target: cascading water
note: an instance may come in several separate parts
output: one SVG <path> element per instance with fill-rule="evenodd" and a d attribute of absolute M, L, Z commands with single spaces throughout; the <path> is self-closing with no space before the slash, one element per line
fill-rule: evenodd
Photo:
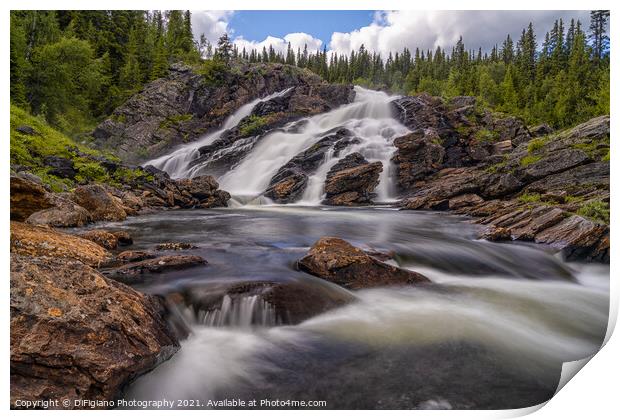
<path fill-rule="evenodd" d="M 143 166 L 150 165 L 166 172 L 173 178 L 186 178 L 192 175 L 190 164 L 198 155 L 199 148 L 210 144 L 219 138 L 226 131 L 238 125 L 240 121 L 249 115 L 257 104 L 283 95 L 290 91 L 290 88 L 264 97 L 256 99 L 249 103 L 242 106 L 229 117 L 225 121 L 221 129 L 206 135 L 200 139 L 187 145 L 181 147 L 169 154 L 146 162 Z"/>
<path fill-rule="evenodd" d="M 232 297 L 226 294 L 222 299 L 221 307 L 199 312 L 196 320 L 198 324 L 213 327 L 220 327 L 225 326 L 245 328 L 249 328 L 253 326 L 274 326 L 278 324 L 275 310 L 272 305 L 264 300 L 258 295 L 238 297 Z"/>
<path fill-rule="evenodd" d="M 317 115 L 307 119 L 301 129 L 296 131 L 286 130 L 297 123 L 291 124 L 282 131 L 271 133 L 264 137 L 238 165 L 219 179 L 221 187 L 235 196 L 259 196 L 267 187 L 274 174 L 294 156 L 312 146 L 327 133 L 339 128 L 345 128 L 351 131 L 360 143 L 350 145 L 337 156 L 328 152 L 321 166 L 311 175 L 309 185 L 301 200 L 302 204 L 320 204 L 323 194 L 323 185 L 327 172 L 339 159 L 349 153 L 358 152 L 370 161 L 380 161 L 384 165 L 376 191 L 378 201 L 388 201 L 393 198 L 393 189 L 395 182 L 391 177 L 393 173 L 391 159 L 396 149 L 392 143 L 394 139 L 407 133 L 408 129 L 397 121 L 393 116 L 390 103 L 394 98 L 382 92 L 370 90 L 355 86 L 356 96 L 354 102 L 324 114 Z"/>

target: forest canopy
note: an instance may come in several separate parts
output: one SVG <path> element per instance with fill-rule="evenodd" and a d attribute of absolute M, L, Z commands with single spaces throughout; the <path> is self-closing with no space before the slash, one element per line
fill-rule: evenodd
<path fill-rule="evenodd" d="M 486 106 L 522 117 L 529 123 L 545 122 L 559 128 L 582 122 L 593 116 L 609 113 L 610 78 L 609 39 L 606 32 L 610 11 L 592 11 L 589 26 L 585 29 L 582 22 L 558 19 L 542 40 L 537 39 L 531 22 L 516 41 L 509 35 L 489 51 L 468 48 L 462 38 L 450 49 L 414 50 L 405 49 L 383 56 L 362 46 L 349 54 L 330 53 L 325 49 L 311 52 L 307 48 L 279 52 L 272 47 L 249 51 L 239 51 L 225 33 L 214 47 L 201 35 L 196 37 L 191 26 L 191 11 L 100 11 L 11 11 L 10 56 L 11 103 L 45 119 L 64 132 L 74 136 L 87 131 L 148 82 L 166 75 L 170 63 L 181 61 L 223 71 L 222 62 L 237 61 L 285 63 L 307 68 L 333 83 L 351 83 L 401 94 L 429 93 L 447 98 L 462 95 L 476 96 Z M 212 71 L 203 74 L 213 77 Z"/>

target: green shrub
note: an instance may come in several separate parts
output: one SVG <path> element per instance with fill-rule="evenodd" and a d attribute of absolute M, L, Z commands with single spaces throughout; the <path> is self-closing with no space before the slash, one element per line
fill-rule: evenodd
<path fill-rule="evenodd" d="M 226 79 L 226 75 L 228 71 L 226 64 L 219 60 L 213 59 L 211 60 L 205 60 L 202 64 L 197 70 L 198 73 L 202 75 L 206 84 L 213 87 L 221 86 L 225 83 Z"/>
<path fill-rule="evenodd" d="M 498 140 L 499 138 L 499 133 L 484 128 L 479 130 L 474 134 L 474 139 L 482 143 L 492 143 Z"/>
<path fill-rule="evenodd" d="M 610 150 L 608 149 L 606 154 L 601 158 L 602 161 L 609 162 L 610 160 Z"/>
<path fill-rule="evenodd" d="M 586 217 L 600 223 L 609 224 L 610 218 L 610 213 L 609 204 L 599 200 L 594 201 L 590 201 L 584 204 L 578 209 L 576 213 L 581 216 Z"/>
<path fill-rule="evenodd" d="M 530 140 L 527 147 L 528 153 L 532 154 L 543 148 L 548 141 L 548 137 L 539 137 L 541 138 L 537 138 Z"/>
<path fill-rule="evenodd" d="M 241 136 L 246 137 L 254 135 L 259 133 L 264 126 L 268 123 L 268 118 L 265 116 L 261 117 L 252 115 L 245 119 L 242 123 L 239 128 L 239 132 Z"/>
<path fill-rule="evenodd" d="M 83 158 L 78 158 L 73 162 L 77 172 L 75 179 L 81 183 L 92 181 L 101 182 L 105 182 L 109 181 L 109 176 L 106 170 L 97 162 L 92 161 L 88 161 Z"/>

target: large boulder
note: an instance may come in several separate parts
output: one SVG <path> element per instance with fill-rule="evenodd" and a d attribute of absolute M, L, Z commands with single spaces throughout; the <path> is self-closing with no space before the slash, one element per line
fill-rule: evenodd
<path fill-rule="evenodd" d="M 55 206 L 42 210 L 38 211 L 30 215 L 26 221 L 27 223 L 37 225 L 46 225 L 54 227 L 81 227 L 91 222 L 92 218 L 90 214 L 85 208 L 62 196 L 53 194 L 50 200 Z"/>
<path fill-rule="evenodd" d="M 370 256 L 362 250 L 341 239 L 333 237 L 323 237 L 312 246 L 308 254 L 298 262 L 298 267 L 304 271 L 350 289 L 359 289 L 373 287 L 405 285 L 427 283 L 431 281 L 421 274 L 406 270 L 390 265 Z"/>
<path fill-rule="evenodd" d="M 403 189 L 409 189 L 413 187 L 414 183 L 441 169 L 446 150 L 440 145 L 440 140 L 436 133 L 432 130 L 418 130 L 394 140 L 394 145 L 397 149 L 393 159 L 398 167 L 398 180 L 399 186 Z"/>
<path fill-rule="evenodd" d="M 53 203 L 47 191 L 39 184 L 20 176 L 10 176 L 10 216 L 11 220 L 24 221 L 32 214 L 41 210 L 48 208 L 53 207 Z"/>
<path fill-rule="evenodd" d="M 44 257 L 57 258 L 65 260 L 75 260 L 90 266 L 97 267 L 111 260 L 111 255 L 101 246 L 89 240 L 44 226 L 35 226 L 18 222 L 11 222 L 10 248 L 11 254 L 16 254 L 33 257 Z"/>
<path fill-rule="evenodd" d="M 103 186 L 95 184 L 90 184 L 77 187 L 73 193 L 74 201 L 79 205 L 86 209 L 91 215 L 94 221 L 120 221 L 126 218 L 127 214 L 119 199 L 107 192 Z"/>
<path fill-rule="evenodd" d="M 298 200 L 302 195 L 307 185 L 309 176 L 315 172 L 324 161 L 326 153 L 333 148 L 334 150 L 334 156 L 338 156 L 341 150 L 358 140 L 353 137 L 353 133 L 347 129 L 341 128 L 330 134 L 323 137 L 313 145 L 295 156 L 279 169 L 270 181 L 270 183 L 264 194 L 267 197 L 278 203 L 289 203 Z"/>
<path fill-rule="evenodd" d="M 123 387 L 137 376 L 150 370 L 171 356 L 179 347 L 178 341 L 170 331 L 163 317 L 163 308 L 156 298 L 146 296 L 126 286 L 106 278 L 88 266 L 76 261 L 66 261 L 56 258 L 11 255 L 10 300 L 10 375 L 11 407 L 15 406 L 16 400 L 39 401 L 68 401 L 61 408 L 76 408 L 76 400 L 108 401 L 118 397 Z"/>
<path fill-rule="evenodd" d="M 379 176 L 383 169 L 382 162 L 376 162 L 370 163 L 359 153 L 355 152 L 348 155 L 339 161 L 331 168 L 326 177 L 324 190 L 326 195 L 324 204 L 339 206 L 351 206 L 356 205 L 371 204 L 374 196 L 373 191 L 379 183 Z"/>

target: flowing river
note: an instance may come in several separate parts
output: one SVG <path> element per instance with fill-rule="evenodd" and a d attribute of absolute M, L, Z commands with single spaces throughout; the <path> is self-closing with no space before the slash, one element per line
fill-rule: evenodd
<path fill-rule="evenodd" d="M 395 199 L 392 157 L 394 152 L 393 139 L 409 131 L 392 116 L 389 95 L 356 87 L 356 101 L 326 113 L 296 121 L 254 142 L 241 141 L 230 147 L 254 147 L 217 181 L 234 196 L 227 209 L 168 211 L 130 218 L 125 222 L 106 225 L 129 230 L 135 241 L 134 249 L 150 249 L 160 242 L 180 241 L 195 244 L 199 248 L 181 252 L 201 255 L 209 262 L 206 266 L 144 277 L 134 288 L 170 298 L 187 292 L 206 293 L 217 285 L 251 281 L 300 282 L 335 295 L 355 296 L 354 302 L 313 317 L 297 325 L 280 325 L 272 307 L 254 295 L 237 301 L 224 297 L 220 309 L 198 312 L 188 303 L 181 304 L 176 314 L 190 331 L 178 354 L 134 382 L 126 392 L 126 398 L 192 400 L 202 408 L 211 400 L 265 400 L 324 401 L 327 408 L 501 409 L 527 407 L 548 400 L 556 390 L 563 362 L 584 358 L 598 350 L 606 333 L 609 304 L 609 266 L 565 263 L 547 249 L 525 243 L 492 243 L 476 239 L 480 229 L 463 218 L 443 213 L 398 211 L 385 205 L 348 209 L 321 207 L 326 172 L 338 161 L 331 149 L 309 179 L 306 190 L 296 204 L 284 206 L 266 205 L 262 194 L 279 167 L 329 133 L 344 127 L 358 138 L 339 157 L 357 151 L 370 161 L 381 161 L 383 165 L 376 201 L 386 203 Z M 296 263 L 321 236 L 337 236 L 363 248 L 394 252 L 393 264 L 425 274 L 434 284 L 426 286 L 369 289 L 353 292 L 296 270 Z M 209 160 L 194 164 L 199 147 L 210 144 L 249 115 L 256 104 L 288 93 L 283 91 L 245 105 L 228 118 L 222 129 L 149 163 L 177 178 L 209 173 Z"/>
<path fill-rule="evenodd" d="M 276 325 L 267 307 L 251 299 L 199 318 L 184 316 L 191 331 L 176 356 L 137 380 L 129 388 L 125 397 L 141 399 L 191 399 L 206 404 L 208 400 L 233 399 L 326 401 L 326 408 L 479 408 L 515 408 L 535 405 L 551 397 L 556 389 L 563 362 L 583 358 L 597 351 L 606 332 L 609 301 L 609 267 L 595 264 L 566 264 L 547 250 L 530 244 L 485 242 L 476 239 L 479 228 L 460 217 L 439 213 L 400 211 L 387 207 L 341 209 L 316 206 L 250 206 L 228 209 L 168 211 L 130 218 L 124 222 L 104 225 L 129 230 L 135 241 L 134 249 L 149 249 L 159 242 L 187 241 L 200 247 L 183 252 L 204 256 L 210 264 L 182 271 L 153 275 L 133 286 L 145 292 L 169 296 L 188 290 L 208 290 L 212 285 L 245 281 L 304 282 L 319 288 L 329 287 L 332 293 L 355 294 L 356 302 L 318 315 L 298 325 Z M 327 235 L 340 237 L 358 246 L 396 253 L 391 263 L 426 274 L 434 282 L 431 286 L 380 288 L 352 292 L 296 270 L 295 263 L 319 237 Z"/>

